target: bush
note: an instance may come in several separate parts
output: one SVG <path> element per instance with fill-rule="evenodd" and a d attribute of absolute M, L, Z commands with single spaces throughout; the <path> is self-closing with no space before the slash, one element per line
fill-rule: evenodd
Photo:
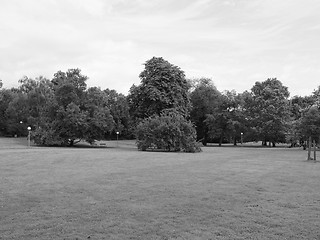
<path fill-rule="evenodd" d="M 170 110 L 170 111 L 167 110 L 162 112 L 160 116 L 155 115 L 144 120 L 137 126 L 136 133 L 137 143 L 138 149 L 144 151 L 148 149 L 156 149 L 168 151 L 198 152 L 202 150 L 196 141 L 196 132 L 194 127 L 191 122 L 186 120 L 182 115 L 175 111 Z"/>
<path fill-rule="evenodd" d="M 63 145 L 63 140 L 59 138 L 55 132 L 51 129 L 47 129 L 39 128 L 32 132 L 32 139 L 33 139 L 35 144 L 39 145 L 50 146 L 59 145 Z"/>

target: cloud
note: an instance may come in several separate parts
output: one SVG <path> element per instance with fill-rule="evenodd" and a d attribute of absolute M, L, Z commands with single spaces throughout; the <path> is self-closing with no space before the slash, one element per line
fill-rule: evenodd
<path fill-rule="evenodd" d="M 13 87 L 24 74 L 33 77 L 41 75 L 51 78 L 56 71 L 77 67 L 81 68 L 83 73 L 89 77 L 89 85 L 115 89 L 126 94 L 131 85 L 139 83 L 139 74 L 143 69 L 143 63 L 154 56 L 160 56 L 177 65 L 186 72 L 187 77 L 212 77 L 219 90 L 235 88 L 239 91 L 250 89 L 255 81 L 262 81 L 270 77 L 277 77 L 288 85 L 292 91 L 303 95 L 310 93 L 317 85 L 316 81 L 320 77 L 318 60 L 320 56 L 318 44 L 320 39 L 320 18 L 318 14 L 320 3 L 315 0 L 285 0 L 281 1 L 245 0 L 181 0 L 177 1 L 161 0 L 148 1 L 144 0 L 48 0 L 44 1 L 2 0 L 0 11 L 1 30 L 0 47 L 0 75 L 5 87 Z M 306 78 L 302 86 L 301 79 Z"/>

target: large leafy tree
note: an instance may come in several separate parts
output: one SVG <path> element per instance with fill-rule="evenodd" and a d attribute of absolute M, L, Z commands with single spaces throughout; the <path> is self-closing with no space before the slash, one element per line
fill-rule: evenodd
<path fill-rule="evenodd" d="M 224 102 L 222 102 L 222 106 L 224 106 L 224 110 L 226 114 L 228 126 L 227 129 L 228 129 L 227 133 L 229 138 L 234 140 L 233 141 L 234 145 L 237 145 L 237 141 L 241 140 L 243 132 L 248 132 L 248 126 L 247 120 L 243 106 L 243 94 L 237 94 L 236 91 L 232 90 L 233 91 L 225 91 L 223 95 L 224 95 Z"/>
<path fill-rule="evenodd" d="M 139 76 L 141 80 L 141 84 L 138 86 L 133 85 L 130 90 L 130 93 L 128 97 L 131 115 L 136 119 L 143 119 L 151 116 L 155 114 L 160 114 L 162 110 L 174 108 L 184 116 L 188 116 L 191 107 L 188 92 L 189 86 L 184 73 L 180 68 L 172 64 L 160 57 L 154 57 L 145 63 L 145 68 Z"/>
<path fill-rule="evenodd" d="M 192 109 L 190 115 L 191 120 L 195 125 L 197 133 L 197 139 L 202 141 L 203 144 L 206 145 L 209 137 L 208 132 L 208 127 L 205 123 L 208 114 L 212 114 L 218 111 L 221 103 L 222 97 L 221 93 L 217 89 L 214 85 L 211 79 L 205 78 L 201 78 L 199 79 L 193 80 L 193 84 L 194 90 L 190 93 L 190 97 L 192 105 Z"/>
<path fill-rule="evenodd" d="M 304 112 L 302 117 L 300 126 L 302 135 L 307 138 L 310 137 L 318 142 L 320 135 L 320 110 L 317 105 L 313 105 L 312 107 Z"/>
<path fill-rule="evenodd" d="M 188 90 L 190 86 L 188 82 L 185 78 L 184 72 L 178 67 L 161 58 L 154 57 L 145 63 L 145 68 L 139 76 L 142 83 L 138 86 L 134 86 L 130 89 L 130 93 L 128 99 L 131 114 L 135 122 L 136 128 L 137 144 L 139 149 L 144 150 L 153 146 L 162 150 L 194 152 L 195 151 L 196 132 L 192 124 L 187 119 L 190 115 L 191 104 Z"/>
<path fill-rule="evenodd" d="M 108 104 L 108 97 L 105 92 L 100 89 L 101 88 L 93 87 L 87 90 L 85 100 L 84 108 L 87 115 L 86 118 L 87 129 L 85 131 L 85 138 L 88 142 L 92 142 L 96 139 L 104 139 L 107 132 L 109 133 L 114 127 L 114 119 L 110 112 L 110 107 Z"/>
<path fill-rule="evenodd" d="M 304 112 L 300 122 L 300 131 L 301 135 L 305 138 L 308 138 L 308 160 L 312 159 L 310 155 L 311 155 L 311 142 L 314 142 L 314 144 L 319 143 L 320 133 L 320 108 L 316 105 L 318 104 L 314 104 L 312 107 Z M 316 149 L 314 145 L 314 160 L 316 160 Z"/>
<path fill-rule="evenodd" d="M 7 122 L 6 128 L 7 134 L 20 136 L 25 135 L 27 131 L 27 126 L 24 124 L 28 122 L 29 115 L 27 97 L 25 94 L 19 93 L 15 93 L 13 98 L 10 102 L 6 110 Z"/>
<path fill-rule="evenodd" d="M 241 106 L 241 96 L 234 91 L 226 91 L 220 96 L 217 108 L 211 113 L 206 115 L 205 123 L 208 129 L 208 134 L 211 138 L 215 138 L 219 140 L 219 146 L 221 146 L 223 140 L 226 139 L 233 140 L 234 145 L 236 145 L 238 140 L 240 139 L 241 135 L 240 135 L 243 131 L 245 127 L 243 110 Z"/>
<path fill-rule="evenodd" d="M 53 111 L 48 112 L 48 118 L 50 122 L 35 131 L 35 139 L 37 143 L 46 145 L 57 144 L 72 145 L 78 141 L 83 140 L 91 143 L 95 140 L 99 140 L 104 138 L 106 132 L 110 132 L 113 128 L 114 124 L 113 119 L 108 108 L 105 93 L 98 88 L 92 88 L 86 89 L 86 83 L 87 77 L 81 74 L 81 69 L 70 69 L 66 72 L 60 71 L 56 73 L 51 81 L 53 85 L 53 94 L 54 100 L 52 106 Z"/>
<path fill-rule="evenodd" d="M 7 131 L 8 117 L 7 113 L 7 109 L 10 103 L 14 97 L 13 92 L 7 89 L 1 89 L 0 92 L 0 134 L 4 135 L 8 134 Z"/>
<path fill-rule="evenodd" d="M 306 136 L 304 136 L 302 132 L 303 130 L 301 121 L 302 121 L 303 114 L 309 110 L 311 106 L 315 105 L 315 100 L 313 96 L 309 95 L 311 96 L 295 96 L 290 99 L 290 115 L 287 126 L 287 142 L 291 143 L 291 146 L 295 146 L 298 142 L 304 146 L 305 148 L 306 146 L 305 144 Z"/>
<path fill-rule="evenodd" d="M 83 102 L 87 85 L 86 82 L 88 78 L 87 76 L 81 74 L 81 69 L 70 69 L 66 72 L 59 71 L 53 75 L 54 77 L 51 82 L 53 83 L 54 87 L 54 91 L 55 97 L 59 105 L 65 109 L 67 108 L 68 104 L 73 103 L 80 106 Z"/>
<path fill-rule="evenodd" d="M 36 128 L 40 127 L 44 121 L 43 117 L 47 114 L 44 113 L 50 109 L 50 105 L 53 101 L 52 96 L 53 96 L 51 87 L 50 86 L 51 82 L 47 79 L 41 77 L 34 79 L 28 78 L 26 76 L 19 80 L 20 85 L 18 88 L 6 89 L 2 90 L 3 101 L 1 102 L 2 120 L 2 132 L 8 135 L 23 135 L 27 134 L 27 126 L 32 126 Z"/>
<path fill-rule="evenodd" d="M 267 141 L 271 142 L 274 147 L 276 142 L 285 141 L 286 125 L 289 115 L 289 100 L 288 102 L 289 93 L 288 88 L 281 83 L 282 82 L 275 78 L 270 78 L 263 82 L 256 82 L 251 90 L 251 94 L 246 96 L 245 109 L 246 109 L 249 121 L 252 127 L 256 129 L 259 139 L 262 140 L 264 145 L 266 145 Z"/>
<path fill-rule="evenodd" d="M 52 90 L 53 85 L 50 80 L 45 78 L 41 76 L 34 79 L 26 77 L 26 76 L 19 80 L 20 85 L 18 89 L 22 94 L 26 95 L 27 99 L 28 111 L 28 118 L 26 121 L 27 124 L 34 126 L 34 128 L 44 127 L 48 122 L 52 122 L 50 118 L 48 118 L 49 112 L 52 114 L 53 109 L 52 108 L 56 103 L 54 96 L 53 88 Z"/>
<path fill-rule="evenodd" d="M 107 100 L 107 106 L 110 110 L 110 112 L 113 117 L 115 125 L 112 134 L 113 138 L 115 136 L 117 131 L 121 136 L 131 137 L 132 133 L 131 124 L 131 120 L 129 112 L 129 105 L 127 99 L 127 97 L 120 93 L 118 93 L 114 90 L 106 89 L 104 91 L 105 96 Z"/>

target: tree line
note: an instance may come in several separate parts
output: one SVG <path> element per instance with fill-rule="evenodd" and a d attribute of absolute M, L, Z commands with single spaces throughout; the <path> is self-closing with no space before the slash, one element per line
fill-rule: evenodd
<path fill-rule="evenodd" d="M 281 81 L 275 78 L 269 78 L 261 82 L 256 82 L 250 90 L 238 94 L 235 90 L 219 92 L 210 78 L 187 79 L 184 72 L 178 67 L 161 58 L 154 57 L 145 63 L 145 67 L 139 76 L 141 83 L 131 87 L 127 96 L 110 89 L 102 89 L 98 87 L 87 87 L 86 81 L 88 77 L 82 74 L 80 69 L 70 69 L 65 72 L 57 71 L 51 80 L 41 76 L 35 79 L 24 77 L 19 80 L 19 87 L 9 89 L 3 88 L 0 80 L 0 135 L 5 136 L 27 136 L 27 127 L 31 125 L 33 138 L 36 144 L 45 145 L 72 145 L 81 140 L 92 143 L 96 140 L 115 138 L 117 131 L 122 138 L 136 138 L 138 149 L 145 150 L 150 148 L 163 149 L 170 151 L 185 151 L 190 152 L 199 151 L 198 141 L 205 145 L 210 142 L 216 142 L 220 145 L 226 142 L 231 142 L 235 145 L 240 142 L 261 141 L 263 145 L 274 146 L 278 143 L 305 144 L 310 138 L 319 143 L 320 129 L 320 86 L 308 96 L 295 96 L 291 97 L 287 87 L 283 85 Z"/>

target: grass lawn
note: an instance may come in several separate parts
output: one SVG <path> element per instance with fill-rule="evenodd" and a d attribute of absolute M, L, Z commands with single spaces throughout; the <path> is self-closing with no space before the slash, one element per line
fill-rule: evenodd
<path fill-rule="evenodd" d="M 320 239 L 320 163 L 312 161 L 306 161 L 307 153 L 299 149 L 278 148 L 214 147 L 203 148 L 203 152 L 195 154 L 177 153 L 143 152 L 137 151 L 132 142 L 123 141 L 107 143 L 108 148 L 60 148 L 26 147 L 26 139 L 0 139 L 0 239 L 155 239 Z"/>

